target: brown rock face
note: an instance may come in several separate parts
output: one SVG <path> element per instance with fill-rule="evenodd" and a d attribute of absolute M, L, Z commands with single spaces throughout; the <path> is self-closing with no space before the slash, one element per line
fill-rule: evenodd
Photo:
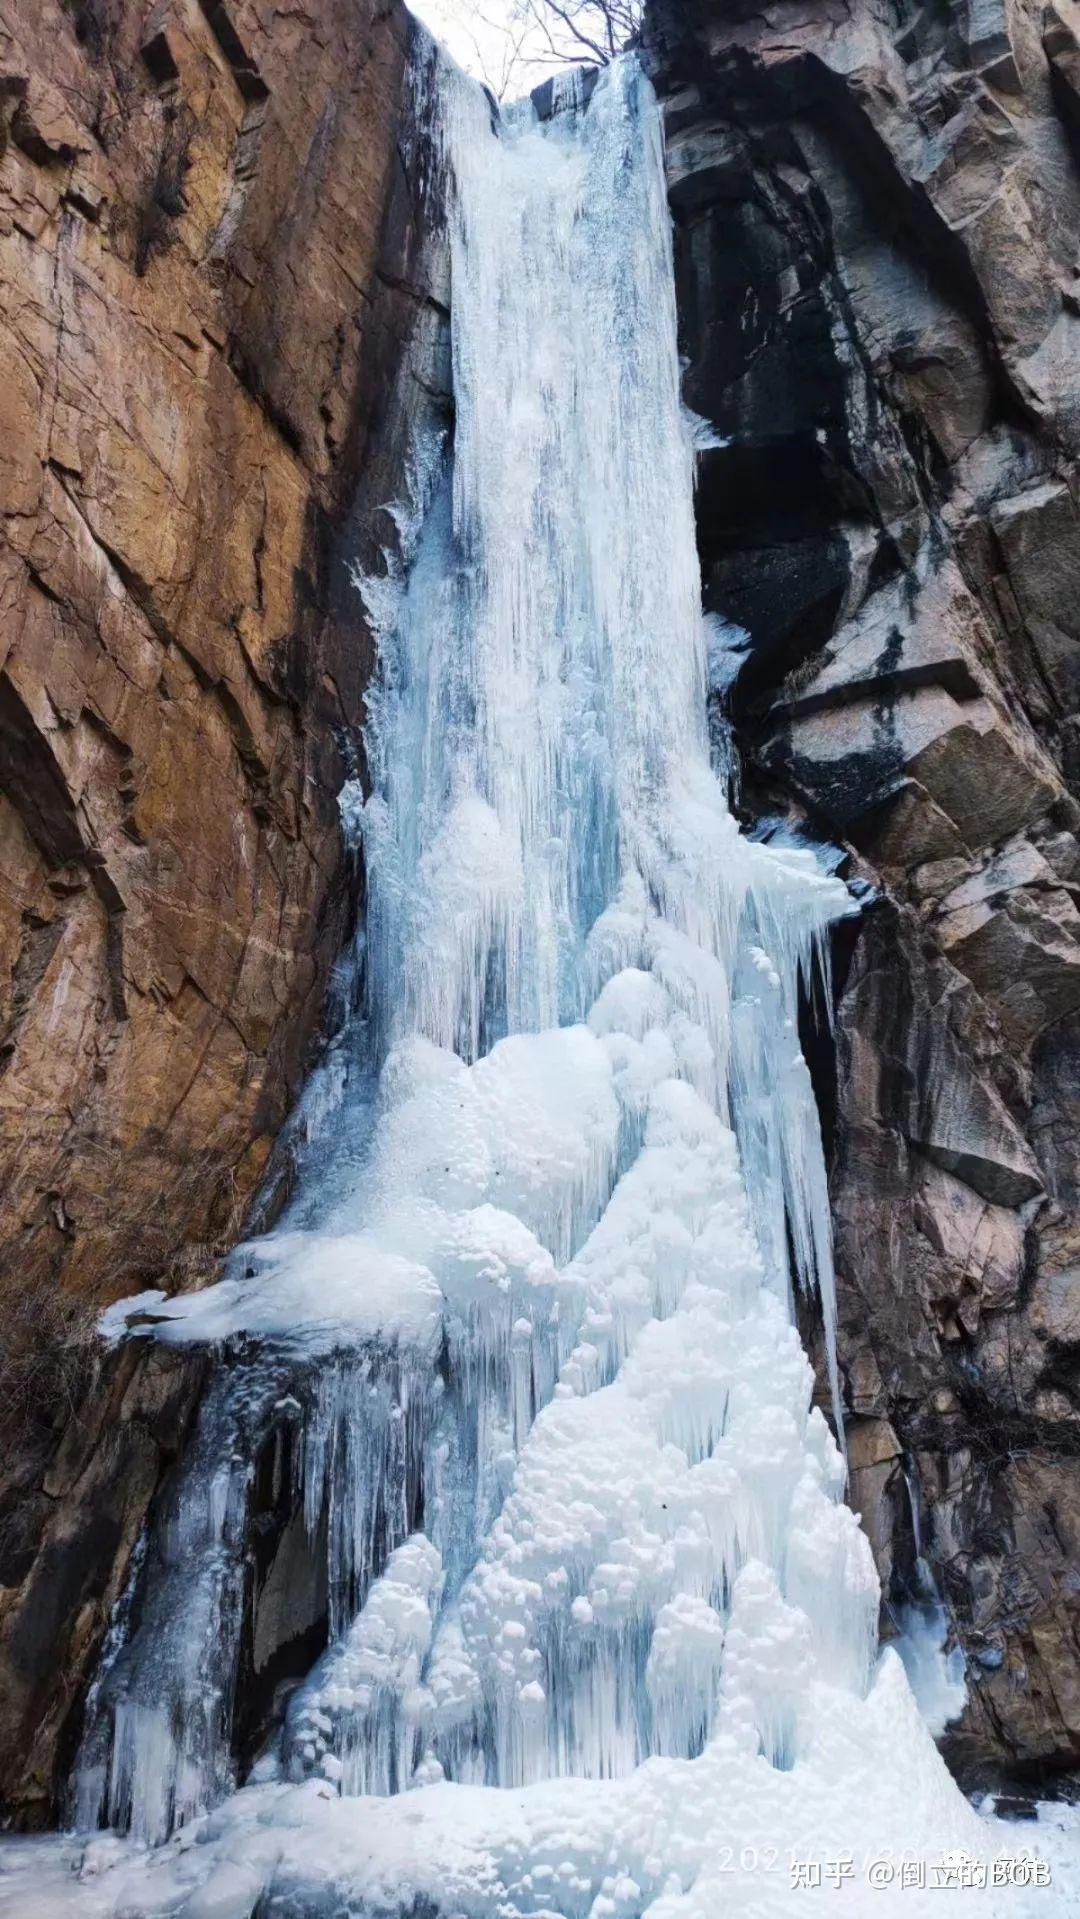
<path fill-rule="evenodd" d="M 369 506 L 397 495 L 403 438 L 387 402 L 406 342 L 443 327 L 439 300 L 415 278 L 422 221 L 404 189 L 398 146 L 409 24 L 399 0 L 321 0 L 310 10 L 241 0 L 0 0 L 0 1156 L 0 1375 L 11 1410 L 0 1480 L 0 1789 L 24 1819 L 47 1811 L 66 1711 L 88 1671 L 161 1467 L 181 1440 L 198 1372 L 153 1361 L 91 1366 L 81 1349 L 96 1308 L 123 1292 L 196 1283 L 239 1230 L 307 1061 L 350 909 L 334 795 L 356 765 L 371 644 L 346 564 L 378 537 Z"/>
<path fill-rule="evenodd" d="M 644 47 L 665 103 L 688 402 L 729 440 L 702 455 L 697 513 L 708 609 L 750 632 L 731 700 L 752 811 L 789 810 L 849 849 L 851 866 L 876 888 L 853 953 L 844 948 L 836 1060 L 821 1075 L 831 1127 L 843 1366 L 855 1494 L 882 1569 L 889 1611 L 914 1589 L 918 1543 L 932 1565 L 968 1663 L 969 1703 L 950 1745 L 966 1776 L 1045 1778 L 1080 1765 L 1080 1229 L 1080 753 L 1080 282 L 1080 6 L 1017 0 L 926 6 L 895 0 L 650 0 Z"/>
<path fill-rule="evenodd" d="M 379 389 L 374 369 L 403 299 L 379 287 L 377 252 L 394 157 L 406 31 L 397 6 L 322 0 L 317 18 L 248 0 L 45 3 L 0 9 L 5 139 L 0 185 L 4 618 L 0 678 L 0 1018 L 3 1024 L 0 1124 L 0 1286 L 49 1284 L 101 1301 L 161 1275 L 177 1252 L 228 1237 L 258 1180 L 303 1062 L 342 925 L 335 795 L 358 719 L 369 658 L 358 601 L 337 618 L 334 534 L 348 504 Z"/>

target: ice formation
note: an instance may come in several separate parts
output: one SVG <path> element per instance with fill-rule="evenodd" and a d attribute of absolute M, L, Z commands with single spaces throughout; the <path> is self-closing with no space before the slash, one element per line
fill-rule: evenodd
<path fill-rule="evenodd" d="M 91 1698 L 72 1804 L 76 1825 L 131 1834 L 90 1841 L 63 1910 L 247 1919 L 254 1912 L 431 1915 L 449 1919 L 689 1919 L 805 1912 L 814 1894 L 790 1885 L 790 1858 L 853 1857 L 852 1874 L 819 1895 L 857 1911 L 918 1913 L 919 1895 L 866 1891 L 865 1852 L 989 1854 L 1000 1845 L 947 1779 L 894 1653 L 876 1657 L 877 1578 L 794 1324 L 795 1289 L 816 1289 L 832 1354 L 833 1290 L 825 1168 L 797 1011 L 847 892 L 807 851 L 743 838 L 727 806 L 727 769 L 711 764 L 693 497 L 695 427 L 682 410 L 660 118 L 647 80 L 625 57 L 586 91 L 569 81 L 542 122 L 528 102 L 495 121 L 486 95 L 429 50 L 414 79 L 447 186 L 453 296 L 454 449 L 427 460 L 408 571 L 367 589 L 380 623 L 381 669 L 368 740 L 373 788 L 358 817 L 369 885 L 365 1010 L 351 1066 L 337 1064 L 300 1191 L 278 1232 L 242 1250 L 221 1285 L 193 1298 L 143 1300 L 156 1338 L 221 1342 L 225 1353 L 188 1456 L 150 1536 Z M 309 1537 L 325 1539 L 329 1643 L 247 1782 L 235 1779 L 230 1736 L 253 1454 L 268 1430 Z M 1018 1894 L 957 1893 L 949 1910 L 1019 1915 Z"/>

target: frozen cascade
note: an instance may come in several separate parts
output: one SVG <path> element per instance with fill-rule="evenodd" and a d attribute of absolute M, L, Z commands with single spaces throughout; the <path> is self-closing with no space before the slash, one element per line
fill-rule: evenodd
<path fill-rule="evenodd" d="M 222 1344 L 224 1357 L 94 1689 L 73 1790 L 77 1824 L 112 1823 L 131 1840 L 95 1840 L 67 1909 L 97 1914 L 426 1913 L 457 1919 L 699 1919 L 804 1912 L 813 1894 L 789 1888 L 788 1854 L 997 1848 L 943 1770 L 893 1652 L 876 1657 L 877 1578 L 793 1321 L 794 1288 L 819 1290 L 831 1354 L 834 1301 L 824 1160 L 796 1013 L 848 894 L 807 852 L 742 838 L 710 758 L 693 496 L 694 427 L 682 411 L 661 127 L 651 89 L 632 58 L 560 87 L 546 122 L 525 101 L 495 121 L 487 96 L 422 41 L 413 84 L 448 190 L 456 424 L 452 452 L 420 448 L 412 561 L 401 577 L 361 583 L 380 628 L 381 669 L 368 732 L 373 791 L 359 813 L 368 873 L 365 1055 L 327 1079 L 346 1153 L 308 1154 L 302 1187 L 275 1233 L 241 1250 L 216 1288 L 154 1305 L 154 1337 Z M 280 1479 L 325 1555 L 329 1643 L 246 1786 L 233 1778 L 231 1724 L 253 1459 L 270 1434 Z M 982 1892 L 972 1910 L 1019 1915 L 1018 1895 Z M 862 1909 L 865 1880 L 822 1892 Z"/>

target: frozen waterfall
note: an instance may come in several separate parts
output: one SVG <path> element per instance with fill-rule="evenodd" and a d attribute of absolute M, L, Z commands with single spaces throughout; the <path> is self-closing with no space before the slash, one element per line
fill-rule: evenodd
<path fill-rule="evenodd" d="M 276 1232 L 242 1249 L 209 1292 L 155 1304 L 156 1338 L 222 1343 L 193 1443 L 147 1538 L 92 1694 L 72 1793 L 75 1824 L 131 1836 L 93 1839 L 68 1909 L 86 1913 L 431 1915 L 437 1919 L 692 1919 L 805 1912 L 816 1893 L 792 1884 L 791 1859 L 851 1858 L 852 1871 L 816 1895 L 858 1911 L 920 1913 L 911 1891 L 867 1890 L 865 1854 L 990 1855 L 998 1843 L 948 1780 L 893 1653 L 876 1654 L 878 1586 L 868 1544 L 843 1499 L 845 1473 L 794 1325 L 794 1292 L 817 1290 L 831 1353 L 834 1308 L 825 1168 L 797 1009 L 848 894 L 808 853 L 750 843 L 728 812 L 725 769 L 711 766 L 693 496 L 693 424 L 683 415 L 660 114 L 634 59 L 559 87 L 546 120 L 527 101 L 497 119 L 484 92 L 427 48 L 413 79 L 446 189 L 453 304 L 454 444 L 416 449 L 416 498 L 397 507 L 410 563 L 363 582 L 382 650 L 368 732 L 371 796 L 346 795 L 362 836 L 368 887 L 363 1005 L 296 1195 Z M 326 1649 L 292 1692 L 248 1778 L 237 1777 L 234 1719 L 255 1453 L 275 1434 L 275 1498 L 293 1507 L 325 1574 Z M 973 1912 L 1018 1915 L 1018 1894 L 980 1890 Z"/>

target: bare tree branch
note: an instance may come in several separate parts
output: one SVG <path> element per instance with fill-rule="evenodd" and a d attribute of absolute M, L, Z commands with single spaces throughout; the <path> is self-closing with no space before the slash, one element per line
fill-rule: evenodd
<path fill-rule="evenodd" d="M 563 63 L 579 64 L 583 58 L 599 65 L 608 64 L 631 40 L 640 26 L 643 0 L 517 0 L 515 14 L 543 32 L 551 57 Z"/>
<path fill-rule="evenodd" d="M 441 20 L 454 30 L 455 42 L 470 69 L 480 76 L 492 94 L 501 100 L 530 86 L 552 70 L 564 66 L 602 66 L 608 64 L 634 36 L 640 24 L 644 0 L 431 0 L 431 13 L 436 33 Z"/>
<path fill-rule="evenodd" d="M 581 26 L 567 7 L 558 4 L 558 0 L 525 0 L 528 11 L 535 20 L 542 20 L 545 13 L 553 14 L 561 23 L 578 47 L 582 48 L 601 64 L 606 64 L 609 57 L 602 48 Z M 552 50 L 559 58 L 566 58 L 566 52 L 553 45 Z"/>

